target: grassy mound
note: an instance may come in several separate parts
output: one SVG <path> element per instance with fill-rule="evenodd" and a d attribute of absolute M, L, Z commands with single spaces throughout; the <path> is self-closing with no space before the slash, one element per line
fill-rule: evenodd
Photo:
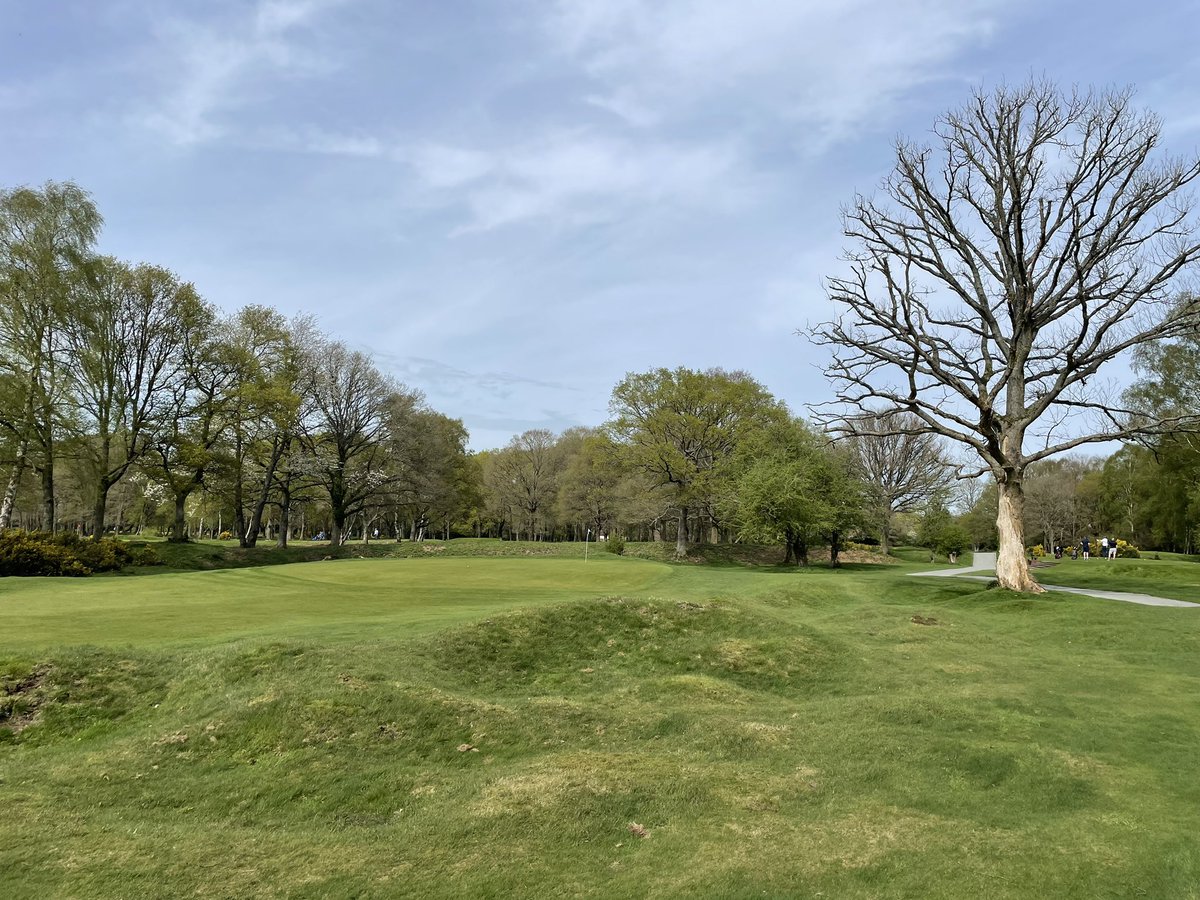
<path fill-rule="evenodd" d="M 755 690 L 788 690 L 833 680 L 842 651 L 813 629 L 794 625 L 728 605 L 608 598 L 492 618 L 442 635 L 430 645 L 428 657 L 448 680 L 493 691 L 552 692 L 595 689 L 598 684 L 672 676 L 703 676 Z"/>
<path fill-rule="evenodd" d="M 1018 600 L 974 583 L 927 583 L 884 567 L 802 575 L 742 567 L 667 566 L 609 558 L 602 562 L 558 559 L 358 560 L 135 579 L 4 583 L 0 598 L 0 779 L 8 815 L 0 818 L 0 879 L 6 897 L 255 896 L 303 897 L 720 896 L 924 897 L 1189 897 L 1200 880 L 1200 844 L 1194 832 L 1200 740 L 1200 618 L 1194 610 L 1142 608 L 1057 595 Z"/>

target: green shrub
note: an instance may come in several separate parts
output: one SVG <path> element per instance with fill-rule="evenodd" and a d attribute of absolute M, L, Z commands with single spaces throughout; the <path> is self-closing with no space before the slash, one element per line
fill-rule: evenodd
<path fill-rule="evenodd" d="M 157 566 L 164 565 L 164 561 L 155 550 L 152 546 L 144 542 L 132 542 L 127 545 L 132 558 L 131 564 L 135 566 Z"/>
<path fill-rule="evenodd" d="M 33 532 L 10 531 L 0 534 L 0 576 L 85 576 L 91 574 L 91 570 L 75 556 L 71 549 L 53 540 L 51 535 Z"/>
<path fill-rule="evenodd" d="M 625 550 L 625 540 L 621 535 L 611 534 L 606 544 L 606 548 L 607 552 L 617 555 L 623 555 Z"/>
<path fill-rule="evenodd" d="M 85 576 L 97 572 L 118 570 L 134 562 L 134 552 L 123 542 L 108 537 L 94 542 L 73 532 L 46 533 L 38 532 L 8 531 L 0 535 L 0 576 Z M 153 550 L 145 549 L 153 557 Z"/>
<path fill-rule="evenodd" d="M 91 572 L 116 571 L 132 563 L 133 555 L 125 543 L 112 538 L 103 538 L 97 542 L 73 532 L 59 532 L 47 537 L 56 544 L 65 548 Z"/>
<path fill-rule="evenodd" d="M 1140 553 L 1137 547 L 1121 539 L 1117 539 L 1117 554 L 1119 558 L 1140 558 Z"/>

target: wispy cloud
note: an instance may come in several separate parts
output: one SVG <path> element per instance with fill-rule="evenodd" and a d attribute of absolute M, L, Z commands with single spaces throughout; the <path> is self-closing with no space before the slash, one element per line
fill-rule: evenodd
<path fill-rule="evenodd" d="M 726 178 L 737 167 L 738 157 L 735 146 L 725 143 L 650 141 L 636 142 L 583 130 L 549 135 L 545 138 L 496 151 L 486 167 L 480 165 L 481 176 L 465 194 L 472 221 L 460 231 L 484 231 L 529 220 L 554 218 L 562 225 L 575 225 L 608 220 L 633 208 L 647 208 L 666 201 L 676 205 L 717 204 L 737 190 Z"/>
<path fill-rule="evenodd" d="M 272 78 L 306 76 L 329 69 L 329 58 L 300 38 L 320 16 L 348 0 L 259 0 L 249 11 L 233 19 L 207 19 L 203 21 L 173 17 L 155 23 L 161 55 L 157 61 L 160 92 L 134 118 L 136 122 L 158 132 L 176 144 L 187 145 L 216 139 L 228 131 L 228 112 L 262 98 L 267 82 Z"/>
<path fill-rule="evenodd" d="M 733 4 L 720 0 L 558 0 L 543 23 L 547 34 L 560 53 L 579 62 L 602 89 L 585 98 L 639 127 L 694 118 L 719 101 L 737 98 L 738 103 L 725 111 L 733 121 L 762 114 L 805 122 L 835 136 L 851 130 L 915 84 L 938 76 L 938 67 L 958 57 L 964 49 L 986 40 L 993 30 L 992 15 L 1002 7 L 998 0 L 813 0 L 803 3 L 751 0 Z"/>

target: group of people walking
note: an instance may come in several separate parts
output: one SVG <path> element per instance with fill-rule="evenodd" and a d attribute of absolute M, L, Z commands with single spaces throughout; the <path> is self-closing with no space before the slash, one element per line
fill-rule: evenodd
<path fill-rule="evenodd" d="M 1117 543 L 1116 538 L 1101 538 L 1097 542 L 1100 552 L 1100 559 L 1117 559 Z M 1090 559 L 1092 555 L 1092 538 L 1085 538 L 1079 541 L 1079 546 L 1070 548 L 1070 558 L 1074 559 L 1078 558 L 1081 551 L 1085 559 Z M 1061 545 L 1054 548 L 1055 559 L 1062 559 L 1063 549 Z"/>

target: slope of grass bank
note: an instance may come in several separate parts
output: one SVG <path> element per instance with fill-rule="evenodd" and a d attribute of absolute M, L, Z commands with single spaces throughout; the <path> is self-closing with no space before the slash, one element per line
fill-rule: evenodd
<path fill-rule="evenodd" d="M 438 558 L 329 561 L 261 569 L 83 581 L 9 581 L 0 586 L 0 779 L 8 814 L 0 819 L 0 891 L 6 897 L 255 896 L 958 897 L 1194 897 L 1200 878 L 1196 769 L 1200 762 L 1200 619 L 1193 610 L 1151 609 L 1064 596 L 1030 599 L 963 584 L 900 577 L 915 565 L 804 572 L 675 566 L 609 557 L 603 560 Z"/>

